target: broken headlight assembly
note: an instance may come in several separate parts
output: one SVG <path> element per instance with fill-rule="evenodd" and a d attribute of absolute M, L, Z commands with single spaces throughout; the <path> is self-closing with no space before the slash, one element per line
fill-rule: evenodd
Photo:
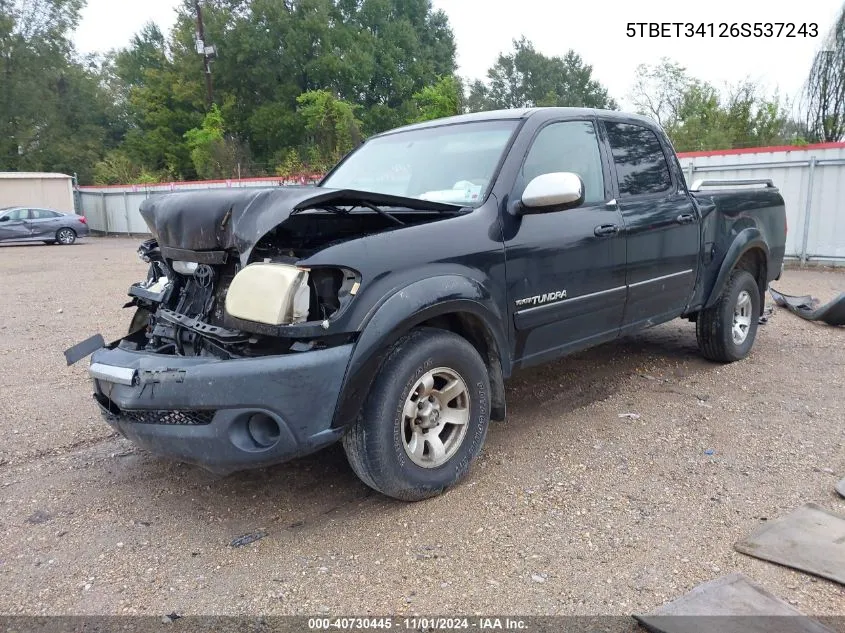
<path fill-rule="evenodd" d="M 357 292 L 360 286 L 359 275 L 353 271 L 341 268 L 326 268 L 310 269 L 283 263 L 264 262 L 250 264 L 236 274 L 227 290 L 225 304 L 227 314 L 237 319 L 274 326 L 292 325 L 313 321 L 325 321 L 343 308 Z"/>

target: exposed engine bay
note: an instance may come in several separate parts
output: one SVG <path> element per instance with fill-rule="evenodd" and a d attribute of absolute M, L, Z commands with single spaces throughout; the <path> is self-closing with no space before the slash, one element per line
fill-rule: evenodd
<path fill-rule="evenodd" d="M 330 332 L 331 319 L 352 300 L 362 283 L 358 272 L 341 266 L 308 268 L 299 264 L 317 252 L 343 242 L 409 226 L 437 221 L 461 212 L 460 206 L 400 197 L 313 188 L 250 192 L 233 192 L 226 197 L 219 195 L 165 196 L 147 201 L 140 210 L 155 237 L 141 244 L 137 255 L 149 265 L 147 279 L 130 286 L 128 307 L 136 307 L 129 334 L 120 344 L 121 348 L 184 356 L 205 356 L 228 359 L 300 352 L 350 342 L 350 334 Z"/>
<path fill-rule="evenodd" d="M 323 323 L 342 308 L 353 296 L 359 276 L 354 271 L 337 268 L 301 271 L 306 280 L 303 310 L 292 317 L 289 323 L 268 324 L 237 319 L 226 312 L 226 298 L 235 276 L 243 269 L 236 258 L 228 258 L 221 264 L 175 261 L 167 262 L 155 238 L 142 243 L 138 252 L 140 257 L 150 264 L 146 280 L 132 285 L 128 291 L 132 300 L 125 307 L 137 307 L 128 335 L 121 346 L 163 354 L 175 354 L 189 356 L 212 356 L 224 359 L 304 351 L 321 346 L 316 342 L 298 346 L 296 339 L 279 337 L 279 326 L 313 321 Z M 272 261 L 290 268 L 296 259 L 276 256 Z M 323 344 L 332 344 L 327 338 Z"/>

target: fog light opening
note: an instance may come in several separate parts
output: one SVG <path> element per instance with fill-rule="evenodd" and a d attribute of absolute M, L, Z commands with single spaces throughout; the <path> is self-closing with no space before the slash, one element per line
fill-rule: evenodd
<path fill-rule="evenodd" d="M 261 448 L 268 448 L 273 446 L 280 438 L 280 429 L 278 423 L 271 417 L 262 413 L 258 413 L 250 416 L 247 425 L 247 432 L 254 443 Z"/>

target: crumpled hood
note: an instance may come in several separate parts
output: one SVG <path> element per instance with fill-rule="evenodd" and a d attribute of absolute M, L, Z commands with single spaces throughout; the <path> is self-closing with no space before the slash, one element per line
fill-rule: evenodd
<path fill-rule="evenodd" d="M 279 188 L 220 189 L 173 193 L 149 198 L 140 205 L 140 212 L 149 229 L 162 247 L 195 251 L 224 250 L 236 250 L 245 262 L 259 239 L 283 222 L 295 211 L 327 205 L 344 206 L 365 203 L 421 210 L 457 211 L 461 206 L 393 195 L 318 187 L 277 187 Z"/>

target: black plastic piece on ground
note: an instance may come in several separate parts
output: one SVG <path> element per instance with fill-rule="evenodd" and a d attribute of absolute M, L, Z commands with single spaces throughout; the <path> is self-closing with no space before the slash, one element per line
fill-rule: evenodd
<path fill-rule="evenodd" d="M 105 340 L 101 334 L 97 334 L 75 345 L 64 352 L 68 367 L 81 360 L 101 348 L 105 346 Z"/>
<path fill-rule="evenodd" d="M 821 321 L 833 326 L 845 326 L 845 292 L 841 293 L 837 298 L 823 306 L 819 306 L 819 300 L 810 296 L 791 296 L 780 293 L 770 287 L 769 291 L 778 305 L 786 308 L 797 315 L 807 320 L 814 321 Z"/>

